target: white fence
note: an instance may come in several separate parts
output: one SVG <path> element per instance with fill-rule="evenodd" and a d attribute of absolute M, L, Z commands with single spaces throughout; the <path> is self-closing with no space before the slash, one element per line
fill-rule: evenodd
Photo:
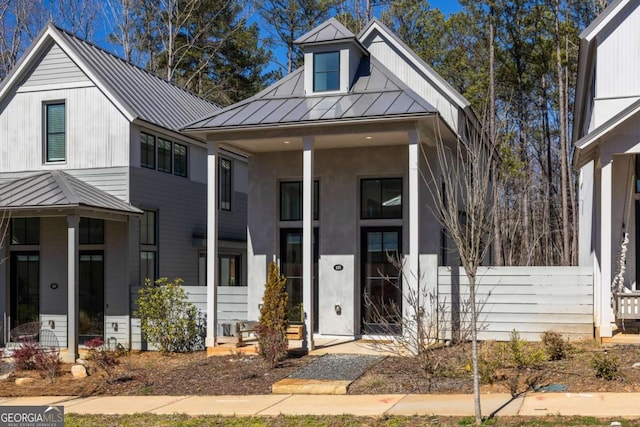
<path fill-rule="evenodd" d="M 480 339 L 508 340 L 512 329 L 518 331 L 521 338 L 529 340 L 539 340 L 542 332 L 549 330 L 558 332 L 571 339 L 593 337 L 593 273 L 591 267 L 480 267 L 477 277 L 477 301 L 481 302 L 478 321 L 485 327 L 479 335 Z M 469 319 L 468 312 L 469 290 L 468 281 L 463 268 L 453 270 L 449 267 L 438 267 L 438 300 L 444 307 L 444 317 L 447 328 L 445 335 L 450 338 L 452 332 L 465 327 L 465 321 Z"/>

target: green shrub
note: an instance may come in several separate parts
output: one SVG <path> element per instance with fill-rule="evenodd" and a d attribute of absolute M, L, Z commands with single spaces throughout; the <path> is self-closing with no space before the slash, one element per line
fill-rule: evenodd
<path fill-rule="evenodd" d="M 145 281 L 145 286 L 140 289 L 137 303 L 139 307 L 137 314 L 141 320 L 141 330 L 148 342 L 158 347 L 161 352 L 183 352 L 196 350 L 202 348 L 205 324 L 204 319 L 195 306 L 187 300 L 187 294 L 181 285 L 183 281 L 178 278 L 171 282 L 166 278 L 159 278 L 153 286 L 149 280 Z"/>
<path fill-rule="evenodd" d="M 591 362 L 591 366 L 596 372 L 596 376 L 604 379 L 608 381 L 614 380 L 620 378 L 619 367 L 618 361 L 616 357 L 608 354 L 609 353 L 599 353 L 594 356 Z"/>
<path fill-rule="evenodd" d="M 286 290 L 286 278 L 280 274 L 277 266 L 273 261 L 269 265 L 267 281 L 263 298 L 263 302 L 260 311 L 259 325 L 257 330 L 260 353 L 271 366 L 274 367 L 287 356 L 287 344 L 286 331 L 288 324 L 287 302 L 288 298 Z"/>
<path fill-rule="evenodd" d="M 505 344 L 492 341 L 486 341 L 481 343 L 478 354 L 478 369 L 480 377 L 480 382 L 483 384 L 491 384 L 498 379 L 498 369 L 505 367 Z"/>
<path fill-rule="evenodd" d="M 532 345 L 524 340 L 520 339 L 519 333 L 514 329 L 510 335 L 510 340 L 507 345 L 508 352 L 511 360 L 517 369 L 524 369 L 537 367 L 547 360 L 547 356 L 543 349 Z"/>
<path fill-rule="evenodd" d="M 545 331 L 541 336 L 541 340 L 544 346 L 546 352 L 550 360 L 554 361 L 566 359 L 571 349 L 570 343 L 566 340 L 562 338 L 562 335 L 557 332 L 551 331 Z"/>

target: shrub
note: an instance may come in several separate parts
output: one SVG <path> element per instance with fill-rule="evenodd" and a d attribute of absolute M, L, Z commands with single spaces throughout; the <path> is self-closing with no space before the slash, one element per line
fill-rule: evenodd
<path fill-rule="evenodd" d="M 109 349 L 105 344 L 104 340 L 98 337 L 84 343 L 88 350 L 88 360 L 94 363 L 97 368 L 101 370 L 107 375 L 107 379 L 111 380 L 115 368 L 119 363 L 119 353 L 115 350 Z"/>
<path fill-rule="evenodd" d="M 543 349 L 535 347 L 520 338 L 519 333 L 514 329 L 510 335 L 510 340 L 507 345 L 507 347 L 511 360 L 517 369 L 524 369 L 537 367 L 547 360 L 547 356 Z"/>
<path fill-rule="evenodd" d="M 36 370 L 36 362 L 35 357 L 38 352 L 40 352 L 40 348 L 39 343 L 33 340 L 25 340 L 20 343 L 20 347 L 13 351 L 13 357 L 15 364 L 15 368 L 19 370 Z"/>
<path fill-rule="evenodd" d="M 591 362 L 592 367 L 596 373 L 596 377 L 599 377 L 609 381 L 617 379 L 620 377 L 618 359 L 614 356 L 610 355 L 606 353 L 595 354 Z"/>
<path fill-rule="evenodd" d="M 205 324 L 204 319 L 195 306 L 187 300 L 187 294 L 181 285 L 183 281 L 178 278 L 171 282 L 166 278 L 160 278 L 153 285 L 148 279 L 140 290 L 137 302 L 139 307 L 137 314 L 141 320 L 141 330 L 145 337 L 151 344 L 155 345 L 163 352 L 183 352 L 196 350 L 202 346 Z"/>
<path fill-rule="evenodd" d="M 42 378 L 46 378 L 52 383 L 60 371 L 60 362 L 58 350 L 53 348 L 49 351 L 39 348 L 34 357 L 35 364 L 35 368 L 39 373 Z"/>
<path fill-rule="evenodd" d="M 505 344 L 492 341 L 484 341 L 479 348 L 478 361 L 478 365 L 481 384 L 491 384 L 498 379 L 498 370 L 504 367 L 505 363 Z"/>
<path fill-rule="evenodd" d="M 275 367 L 280 361 L 286 358 L 288 345 L 286 335 L 286 331 L 288 324 L 287 302 L 288 296 L 285 290 L 286 282 L 286 278 L 280 274 L 277 266 L 273 261 L 269 265 L 268 274 L 260 315 L 259 324 L 256 330 L 258 337 L 260 352 L 263 357 L 269 363 L 271 367 Z"/>
<path fill-rule="evenodd" d="M 541 339 L 544 346 L 546 352 L 550 360 L 554 361 L 566 359 L 571 349 L 571 345 L 567 340 L 563 339 L 561 335 L 557 332 L 551 331 L 546 331 L 541 335 Z"/>

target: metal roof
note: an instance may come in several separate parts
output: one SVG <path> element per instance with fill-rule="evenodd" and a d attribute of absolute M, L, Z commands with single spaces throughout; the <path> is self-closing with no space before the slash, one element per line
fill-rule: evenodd
<path fill-rule="evenodd" d="M 0 210 L 22 210 L 27 209 L 87 207 L 129 214 L 142 214 L 143 212 L 118 198 L 59 170 L 45 172 L 14 180 L 0 186 Z"/>
<path fill-rule="evenodd" d="M 304 89 L 304 69 L 300 68 L 286 77 L 251 98 L 232 105 L 186 127 L 185 130 L 220 129 L 238 128 L 248 126 L 313 123 L 317 124 L 326 121 L 348 121 L 356 119 L 366 119 L 432 114 L 437 113 L 437 109 L 423 99 L 374 58 L 362 57 L 351 90 L 347 93 L 320 94 L 311 96 L 306 95 Z"/>
<path fill-rule="evenodd" d="M 355 35 L 342 24 L 334 18 L 331 18 L 303 35 L 294 41 L 294 44 L 305 44 L 330 42 L 348 39 L 355 39 Z"/>
<path fill-rule="evenodd" d="M 4 80 L 0 86 L 0 93 L 6 93 L 6 86 L 19 83 L 18 74 L 30 72 L 30 67 L 25 67 L 25 61 L 29 62 L 48 51 L 51 42 L 57 43 L 86 74 L 112 98 L 125 109 L 124 113 L 133 120 L 138 119 L 171 130 L 177 130 L 199 118 L 214 114 L 220 107 L 162 78 L 65 31 L 50 23 L 43 30 L 27 52 L 23 56 L 20 62 Z"/>

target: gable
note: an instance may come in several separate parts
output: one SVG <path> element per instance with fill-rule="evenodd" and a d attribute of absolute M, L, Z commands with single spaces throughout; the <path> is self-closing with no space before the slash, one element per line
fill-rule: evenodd
<path fill-rule="evenodd" d="M 71 59 L 60 47 L 59 45 L 54 43 L 34 66 L 33 71 L 29 74 L 21 85 L 19 91 L 47 85 L 64 85 L 70 87 L 77 85 L 83 87 L 93 84 L 89 78 Z"/>

